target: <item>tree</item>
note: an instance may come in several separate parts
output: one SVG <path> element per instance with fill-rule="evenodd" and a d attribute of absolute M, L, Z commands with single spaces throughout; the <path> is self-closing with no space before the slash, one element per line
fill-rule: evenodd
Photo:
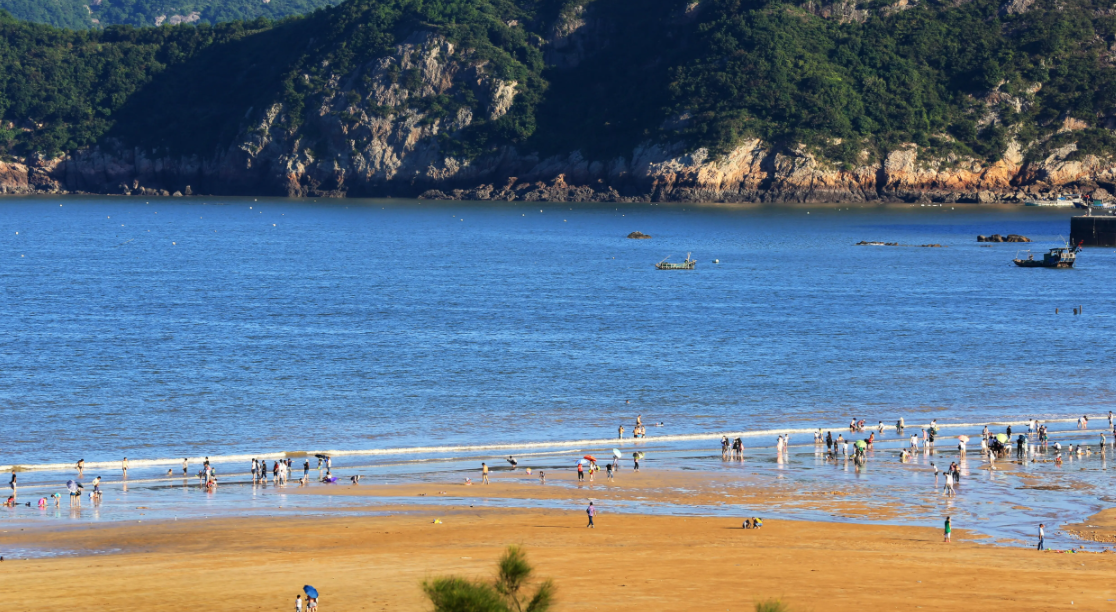
<path fill-rule="evenodd" d="M 524 551 L 519 546 L 510 546 L 498 562 L 498 575 L 493 583 L 469 581 L 458 577 L 445 577 L 423 582 L 423 589 L 433 604 L 436 612 L 547 612 L 554 602 L 554 584 L 548 579 L 538 586 L 533 595 L 526 593 L 533 569 L 527 561 Z"/>

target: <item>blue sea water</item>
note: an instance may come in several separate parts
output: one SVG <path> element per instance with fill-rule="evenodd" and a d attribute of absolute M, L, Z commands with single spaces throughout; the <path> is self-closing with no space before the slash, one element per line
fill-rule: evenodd
<path fill-rule="evenodd" d="M 406 200 L 162 199 L 64 197 L 0 200 L 0 464 L 40 464 L 249 454 L 318 449 L 364 449 L 608 438 L 639 414 L 671 434 L 848 424 L 849 419 L 960 422 L 1105 414 L 1112 408 L 1116 251 L 1087 248 L 1074 270 L 1018 269 L 1010 263 L 1021 245 L 1043 252 L 1069 233 L 1069 211 L 978 207 L 744 207 L 671 204 L 443 203 Z M 978 245 L 976 234 L 1027 234 L 1036 244 Z M 690 252 L 699 263 L 694 271 L 657 271 L 652 265 L 666 257 L 679 262 Z M 864 239 L 943 248 L 855 246 Z M 654 236 L 649 241 L 624 238 L 635 229 Z"/>

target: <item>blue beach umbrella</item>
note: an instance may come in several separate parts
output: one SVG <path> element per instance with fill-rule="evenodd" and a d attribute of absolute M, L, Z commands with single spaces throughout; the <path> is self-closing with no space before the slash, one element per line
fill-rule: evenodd
<path fill-rule="evenodd" d="M 308 597 L 316 599 L 319 597 L 318 592 L 314 587 L 309 585 L 306 585 L 302 588 Z"/>

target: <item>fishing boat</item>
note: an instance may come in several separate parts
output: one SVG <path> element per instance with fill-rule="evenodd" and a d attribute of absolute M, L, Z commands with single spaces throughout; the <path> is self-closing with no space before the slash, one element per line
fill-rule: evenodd
<path fill-rule="evenodd" d="M 692 253 L 688 253 L 685 261 L 681 263 L 668 263 L 667 260 L 669 257 L 656 264 L 655 267 L 660 270 L 692 270 L 695 268 L 696 260 L 692 260 L 690 256 Z"/>
<path fill-rule="evenodd" d="M 1028 254 L 1027 259 L 1017 258 L 1012 261 L 1019 267 L 1034 268 L 1073 268 L 1076 259 L 1076 255 L 1081 249 L 1083 241 L 1076 245 L 1071 247 L 1068 243 L 1062 247 L 1057 247 L 1050 249 L 1048 253 L 1044 255 L 1042 260 L 1038 260 L 1034 259 L 1033 255 Z"/>
<path fill-rule="evenodd" d="M 1052 207 L 1075 207 L 1083 204 L 1083 200 L 1080 194 L 1069 194 L 1059 196 L 1054 199 L 1034 199 L 1025 201 L 1025 206 Z"/>

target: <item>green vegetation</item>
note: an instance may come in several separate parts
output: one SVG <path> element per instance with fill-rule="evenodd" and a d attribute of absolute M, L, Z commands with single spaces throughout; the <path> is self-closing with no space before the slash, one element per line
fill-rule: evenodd
<path fill-rule="evenodd" d="M 1116 17 L 1098 0 L 1036 0 L 1026 14 L 1005 15 L 998 0 L 923 2 L 906 9 L 878 0 L 860 3 L 852 20 L 821 16 L 817 4 L 759 0 L 385 0 L 352 0 L 302 16 L 142 29 L 124 26 L 64 31 L 0 16 L 0 155 L 55 154 L 113 139 L 127 145 L 206 155 L 235 143 L 277 102 L 285 109 L 274 128 L 298 135 L 310 148 L 323 137 L 306 117 L 333 88 L 341 86 L 354 111 L 389 117 L 409 108 L 431 121 L 471 109 L 474 122 L 459 134 L 441 136 L 444 152 L 473 158 L 506 144 L 547 155 L 580 150 L 591 160 L 625 155 L 642 142 L 680 142 L 722 153 L 748 137 L 787 147 L 801 142 L 836 163 L 852 164 L 878 158 L 897 145 L 913 141 L 935 155 L 997 159 L 1014 138 L 1035 158 L 1075 141 L 1080 153 L 1116 154 L 1116 139 L 1103 125 L 1116 111 L 1116 53 L 1108 48 L 1116 33 Z M 360 106 L 370 90 L 375 61 L 418 31 L 439 32 L 476 61 L 487 61 L 486 74 L 518 84 L 515 102 L 505 115 L 490 121 L 476 92 L 462 86 L 435 96 L 411 97 L 398 108 Z M 588 23 L 565 49 L 586 48 L 575 67 L 556 68 L 545 63 L 556 21 L 579 17 Z M 64 0 L 0 0 L 0 6 L 19 6 L 34 19 L 71 26 L 83 16 Z M 97 11 L 151 8 L 168 12 L 171 5 L 150 0 L 105 0 Z M 175 14 L 219 5 L 233 17 L 240 2 L 179 1 Z M 311 9 L 325 3 L 308 0 L 273 0 L 252 10 Z M 1090 129 L 1058 134 L 1066 117 L 1086 122 Z M 404 87 L 417 85 L 418 71 L 391 75 Z M 151 23 L 151 13 L 120 19 L 129 23 Z"/>
<path fill-rule="evenodd" d="M 791 608 L 777 598 L 756 603 L 755 608 L 755 612 L 789 612 Z"/>
<path fill-rule="evenodd" d="M 154 26 L 175 16 L 188 17 L 194 13 L 198 14 L 197 22 L 209 24 L 241 20 L 248 21 L 260 18 L 277 19 L 311 12 L 317 9 L 336 4 L 341 0 L 271 0 L 266 3 L 262 0 L 99 0 L 0 0 L 0 7 L 19 19 L 64 28 L 85 28 L 115 25 Z"/>
<path fill-rule="evenodd" d="M 510 546 L 498 562 L 498 573 L 494 583 L 475 582 L 455 577 L 438 578 L 423 583 L 423 590 L 431 601 L 436 612 L 546 612 L 554 604 L 554 587 L 551 581 L 544 581 L 531 595 L 525 592 L 533 570 L 526 560 L 525 553 L 518 546 Z"/>

